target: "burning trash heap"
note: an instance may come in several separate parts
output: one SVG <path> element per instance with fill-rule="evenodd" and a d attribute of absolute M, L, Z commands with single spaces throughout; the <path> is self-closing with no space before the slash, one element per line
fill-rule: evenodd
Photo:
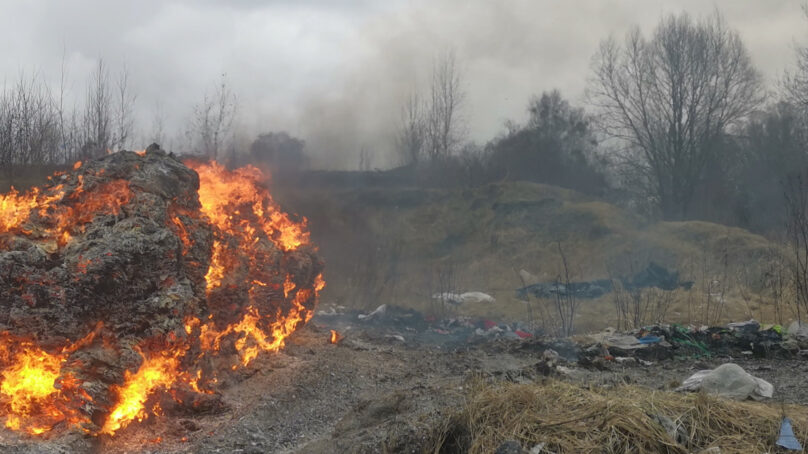
<path fill-rule="evenodd" d="M 141 152 L 122 151 L 91 162 L 77 162 L 69 172 L 54 175 L 45 187 L 0 195 L 0 414 L 8 428 L 34 434 L 74 429 L 93 434 L 113 434 L 130 423 L 156 413 L 190 411 L 212 405 L 220 377 L 250 364 L 260 352 L 280 350 L 286 337 L 310 319 L 323 284 L 322 266 L 303 222 L 296 223 L 280 209 L 260 183 L 263 175 L 252 167 L 231 171 L 214 162 L 181 162 L 154 145 Z"/>

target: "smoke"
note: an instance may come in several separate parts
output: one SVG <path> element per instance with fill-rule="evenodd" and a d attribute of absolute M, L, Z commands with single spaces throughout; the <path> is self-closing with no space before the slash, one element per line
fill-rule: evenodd
<path fill-rule="evenodd" d="M 740 31 L 758 68 L 772 81 L 793 59 L 793 42 L 804 37 L 805 25 L 798 1 L 786 0 L 751 2 L 684 0 L 673 5 L 663 0 L 600 1 L 510 0 L 503 2 L 457 0 L 325 1 L 253 1 L 214 2 L 143 0 L 136 9 L 103 0 L 81 0 L 65 5 L 39 1 L 23 2 L 0 0 L 0 40 L 13 43 L 0 65 L 0 75 L 11 81 L 24 69 L 46 75 L 52 87 L 58 85 L 62 60 L 68 69 L 68 96 L 78 100 L 84 95 L 86 76 L 102 56 L 114 72 L 125 63 L 129 69 L 131 86 L 138 96 L 135 110 L 143 141 L 152 135 L 155 114 L 165 117 L 164 133 L 174 145 L 180 144 L 193 107 L 224 73 L 240 101 L 237 122 L 238 143 L 248 143 L 259 133 L 284 130 L 305 140 L 313 167 L 356 169 L 362 148 L 373 156 L 372 166 L 383 168 L 396 164 L 393 142 L 403 101 L 413 89 L 427 92 L 431 66 L 437 55 L 453 49 L 463 75 L 466 97 L 462 113 L 470 139 L 482 144 L 500 132 L 506 119 L 522 120 L 529 97 L 556 87 L 575 104 L 581 101 L 591 58 L 600 40 L 612 33 L 619 36 L 636 23 L 648 32 L 663 14 L 685 10 L 696 16 L 720 9 L 730 25 Z"/>
<path fill-rule="evenodd" d="M 590 59 L 600 41 L 611 34 L 620 37 L 632 26 L 639 25 L 647 32 L 651 31 L 662 15 L 685 10 L 694 15 L 711 14 L 716 7 L 725 15 L 730 26 L 739 29 L 757 64 L 771 83 L 793 57 L 791 43 L 804 29 L 799 7 L 795 2 L 779 1 L 756 6 L 720 1 L 713 4 L 690 0 L 672 6 L 662 1 L 605 2 L 593 0 L 570 3 L 550 1 L 512 0 L 505 3 L 456 0 L 433 1 L 418 0 L 401 4 L 392 11 L 370 17 L 346 44 L 352 52 L 338 78 L 340 84 L 309 93 L 299 119 L 298 130 L 307 141 L 315 163 L 330 168 L 356 168 L 361 148 L 369 149 L 374 157 L 373 167 L 388 167 L 397 163 L 393 145 L 403 102 L 414 89 L 428 95 L 431 67 L 436 57 L 448 50 L 455 51 L 461 70 L 466 96 L 461 115 L 467 126 L 469 140 L 484 143 L 503 131 L 506 120 L 523 120 L 529 97 L 557 88 L 575 104 L 583 103 L 583 93 L 590 70 Z M 783 30 L 794 30 L 793 36 Z"/>

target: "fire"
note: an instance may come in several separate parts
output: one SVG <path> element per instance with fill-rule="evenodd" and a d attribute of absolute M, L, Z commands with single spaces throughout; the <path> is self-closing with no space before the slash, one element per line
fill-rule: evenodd
<path fill-rule="evenodd" d="M 215 226 L 224 231 L 237 232 L 246 240 L 253 240 L 258 233 L 252 225 L 251 221 L 258 225 L 263 233 L 283 251 L 293 250 L 304 244 L 309 242 L 309 234 L 306 230 L 306 220 L 299 223 L 293 222 L 286 213 L 281 211 L 267 190 L 259 184 L 264 178 L 261 171 L 253 166 L 249 166 L 231 171 L 215 162 L 201 163 L 190 161 L 185 164 L 198 172 L 200 180 L 199 197 L 203 212 Z M 239 215 L 234 217 L 234 211 Z"/>
<path fill-rule="evenodd" d="M 103 326 L 100 322 L 94 330 L 81 340 L 65 347 L 56 353 L 50 353 L 38 347 L 31 341 L 14 337 L 6 332 L 0 334 L 0 363 L 3 367 L 0 373 L 0 399 L 7 408 L 6 427 L 16 430 L 24 430 L 30 434 L 37 435 L 50 430 L 58 422 L 65 421 L 69 424 L 80 424 L 84 419 L 77 410 L 66 407 L 65 391 L 75 391 L 79 389 L 73 377 L 67 374 L 60 378 L 62 366 L 70 353 L 84 345 L 91 343 Z"/>
<path fill-rule="evenodd" d="M 10 358 L 12 364 L 0 373 L 2 380 L 0 391 L 9 408 L 9 414 L 5 422 L 6 427 L 17 430 L 23 429 L 32 434 L 41 434 L 50 428 L 41 426 L 30 420 L 37 416 L 60 419 L 63 415 L 54 408 L 47 408 L 50 398 L 57 390 L 54 385 L 59 375 L 61 364 L 64 359 L 61 355 L 51 355 L 29 343 L 24 343 L 17 354 Z"/>
<path fill-rule="evenodd" d="M 57 186 L 46 194 L 42 194 L 39 188 L 35 188 L 23 194 L 12 188 L 8 194 L 0 194 L 0 234 L 19 229 L 29 218 L 32 212 L 38 209 L 44 212 L 51 203 L 62 198 L 63 194 L 61 190 L 61 186 Z"/>
<path fill-rule="evenodd" d="M 295 297 L 293 310 L 284 317 L 277 317 L 271 322 L 267 328 L 262 328 L 262 321 L 267 319 L 272 320 L 274 318 L 262 316 L 255 307 L 250 306 L 240 320 L 220 331 L 216 330 L 214 323 L 209 322 L 201 327 L 201 346 L 203 350 L 211 352 L 219 352 L 222 338 L 234 333 L 237 336 L 234 345 L 240 356 L 242 366 L 248 366 L 257 356 L 261 351 L 270 352 L 278 352 L 285 344 L 285 339 L 300 325 L 307 322 L 313 314 L 302 306 L 302 302 L 311 296 L 308 290 L 300 290 Z M 315 291 L 321 290 L 320 283 L 325 284 L 319 275 Z M 198 320 L 186 325 L 186 328 L 198 323 Z"/>
<path fill-rule="evenodd" d="M 332 344 L 336 344 L 341 340 L 341 336 L 338 332 L 334 330 L 330 330 L 330 343 Z"/>
<path fill-rule="evenodd" d="M 116 387 L 118 402 L 110 414 L 101 430 L 101 433 L 112 435 L 118 430 L 126 426 L 136 418 L 139 422 L 148 417 L 144 404 L 150 395 L 156 390 L 169 388 L 175 381 L 178 371 L 179 361 L 176 357 L 157 355 L 148 358 L 144 358 L 144 362 L 134 375 L 127 371 L 125 375 L 125 384 L 120 387 Z"/>
<path fill-rule="evenodd" d="M 0 234 L 17 231 L 27 236 L 56 241 L 59 246 L 65 245 L 76 231 L 80 231 L 82 226 L 92 221 L 95 216 L 102 214 L 110 214 L 117 215 L 131 197 L 127 181 L 119 180 L 98 186 L 89 192 L 85 192 L 83 177 L 79 174 L 77 187 L 70 193 L 66 193 L 62 184 L 47 188 L 44 192 L 36 187 L 22 194 L 13 189 L 7 194 L 0 194 Z M 35 231 L 24 226 L 34 214 L 47 219 L 49 227 L 44 231 Z M 53 203 L 63 200 L 69 202 L 55 207 Z"/>
<path fill-rule="evenodd" d="M 311 319 L 318 294 L 325 285 L 319 264 L 310 275 L 297 276 L 278 273 L 278 260 L 296 260 L 301 252 L 285 255 L 310 244 L 305 218 L 298 222 L 282 211 L 261 182 L 266 178 L 254 166 L 230 171 L 217 163 L 185 163 L 199 174 L 199 209 L 186 205 L 168 210 L 164 223 L 177 237 L 183 256 L 191 257 L 201 243 L 193 228 L 202 225 L 209 228 L 213 238 L 204 281 L 208 304 L 195 315 L 184 315 L 179 329 L 147 339 L 134 348 L 143 357 L 139 368 L 124 372 L 123 381 L 109 387 L 111 403 L 94 400 L 82 386 L 81 373 L 73 374 L 81 364 L 70 355 L 99 338 L 104 347 L 115 348 L 116 340 L 100 335 L 104 327 L 100 321 L 88 336 L 71 343 L 39 345 L 35 340 L 0 331 L 0 404 L 6 427 L 36 435 L 50 431 L 58 424 L 80 428 L 92 434 L 113 435 L 132 423 L 160 413 L 159 393 L 174 392 L 179 386 L 197 393 L 213 393 L 219 378 L 202 361 L 205 356 L 216 356 L 229 361 L 223 371 L 249 366 L 262 352 L 276 352 L 283 348 L 289 336 Z M 74 173 L 61 174 L 44 188 L 33 188 L 23 193 L 13 190 L 0 196 L 0 234 L 21 235 L 41 243 L 53 255 L 83 233 L 98 215 L 112 216 L 125 215 L 138 207 L 128 207 L 138 189 L 127 180 L 97 178 L 104 170 L 94 172 L 95 162 L 78 162 L 72 166 Z M 79 254 L 68 270 L 74 276 L 89 275 L 100 260 Z M 100 406 L 107 418 L 95 424 L 82 408 L 82 402 Z M 136 152 L 140 159 L 149 159 L 148 151 Z M 332 343 L 339 340 L 339 334 L 332 331 Z M 49 281 L 43 280 L 37 284 L 46 288 Z"/>

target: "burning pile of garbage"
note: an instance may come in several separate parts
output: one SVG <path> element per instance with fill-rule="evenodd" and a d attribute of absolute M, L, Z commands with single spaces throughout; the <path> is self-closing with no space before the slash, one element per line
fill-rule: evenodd
<path fill-rule="evenodd" d="M 214 162 L 181 162 L 154 145 L 141 152 L 122 151 L 91 162 L 76 162 L 72 171 L 54 175 L 45 187 L 0 195 L 0 412 L 9 428 L 35 434 L 74 428 L 93 434 L 113 434 L 133 421 L 173 409 L 193 410 L 214 407 L 218 376 L 247 365 L 262 351 L 278 351 L 288 335 L 311 319 L 322 286 L 322 263 L 309 239 L 304 220 L 298 223 L 282 212 L 261 183 L 262 175 L 254 168 L 229 170 Z"/>

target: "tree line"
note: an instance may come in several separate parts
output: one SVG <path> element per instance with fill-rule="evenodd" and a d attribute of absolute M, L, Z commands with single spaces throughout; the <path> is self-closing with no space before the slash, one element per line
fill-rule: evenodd
<path fill-rule="evenodd" d="M 648 37 L 635 26 L 623 38 L 609 37 L 603 40 L 592 57 L 584 105 L 572 106 L 557 90 L 548 91 L 528 101 L 528 120 L 522 123 L 508 122 L 504 132 L 483 146 L 470 144 L 462 137 L 461 103 L 445 103 L 443 99 L 464 100 L 462 79 L 452 54 L 436 63 L 427 96 L 411 95 L 403 105 L 397 143 L 402 163 L 428 174 L 440 168 L 440 184 L 447 184 L 446 172 L 457 176 L 457 183 L 474 184 L 504 180 L 526 180 L 563 186 L 626 204 L 652 217 L 669 220 L 701 219 L 736 225 L 762 232 L 780 229 L 785 223 L 784 192 L 790 187 L 787 181 L 808 167 L 808 48 L 797 49 L 795 68 L 773 87 L 766 86 L 739 34 L 717 13 L 697 19 L 685 13 L 663 17 Z"/>
<path fill-rule="evenodd" d="M 0 91 L 0 168 L 3 177 L 14 183 L 16 168 L 28 166 L 52 166 L 68 164 L 80 160 L 102 156 L 107 153 L 130 147 L 135 143 L 135 126 L 134 109 L 137 97 L 129 82 L 129 72 L 125 66 L 114 74 L 104 59 L 99 59 L 86 81 L 84 95 L 76 102 L 68 105 L 66 72 L 63 65 L 58 85 L 54 89 L 39 73 L 21 74 L 11 83 L 6 82 Z M 232 128 L 237 104 L 237 100 L 223 75 L 221 81 L 194 106 L 185 133 L 188 147 L 215 158 L 232 146 Z M 158 111 L 153 118 L 153 130 L 145 140 L 162 141 L 165 137 L 163 116 Z"/>

